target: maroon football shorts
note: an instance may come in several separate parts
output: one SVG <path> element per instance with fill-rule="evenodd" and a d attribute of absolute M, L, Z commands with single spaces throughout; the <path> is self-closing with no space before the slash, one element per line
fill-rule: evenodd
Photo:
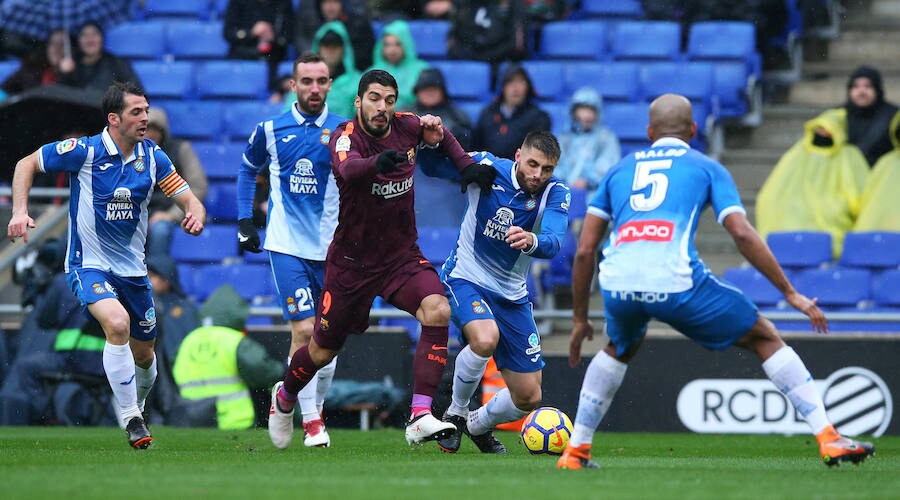
<path fill-rule="evenodd" d="M 343 268 L 326 263 L 322 296 L 319 301 L 313 338 L 319 346 L 332 350 L 340 350 L 350 333 L 362 333 L 368 328 L 370 310 L 376 296 L 380 296 L 399 309 L 406 311 L 414 316 L 423 299 L 430 295 L 444 295 L 444 290 L 437 273 L 431 264 L 419 253 L 413 253 L 407 258 L 399 259 L 394 267 L 380 273 L 371 273 Z"/>

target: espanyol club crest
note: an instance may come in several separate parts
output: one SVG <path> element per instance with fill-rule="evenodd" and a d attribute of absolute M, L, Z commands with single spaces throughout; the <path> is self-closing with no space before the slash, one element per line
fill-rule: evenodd
<path fill-rule="evenodd" d="M 484 306 L 478 301 L 474 301 L 472 304 L 473 311 L 477 314 L 485 314 L 486 310 Z"/>
<path fill-rule="evenodd" d="M 94 283 L 92 286 L 93 292 L 97 295 L 101 295 L 106 293 L 107 291 L 101 283 Z"/>
<path fill-rule="evenodd" d="M 529 198 L 526 202 L 525 206 L 528 211 L 535 209 L 537 205 L 537 201 L 533 198 Z"/>
<path fill-rule="evenodd" d="M 320 143 L 324 145 L 328 145 L 330 141 L 330 129 L 326 129 L 328 128 L 322 130 L 322 132 L 320 136 Z"/>
<path fill-rule="evenodd" d="M 145 164 L 142 158 L 138 158 L 134 161 L 133 166 L 135 170 L 135 171 L 139 173 L 144 171 L 145 169 Z"/>
<path fill-rule="evenodd" d="M 297 307 L 295 301 L 293 297 L 288 297 L 286 301 L 288 313 L 291 314 L 295 314 L 297 311 Z"/>

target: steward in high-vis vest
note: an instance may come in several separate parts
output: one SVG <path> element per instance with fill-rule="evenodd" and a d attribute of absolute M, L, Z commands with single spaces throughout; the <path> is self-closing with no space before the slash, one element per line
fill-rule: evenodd
<path fill-rule="evenodd" d="M 284 365 L 270 357 L 262 345 L 244 335 L 243 331 L 249 312 L 249 306 L 230 285 L 224 285 L 216 290 L 200 309 L 200 321 L 202 325 L 187 335 L 180 345 L 173 369 L 173 376 L 183 399 L 195 401 L 215 400 L 217 427 L 223 430 L 246 429 L 254 426 L 256 418 L 251 390 L 269 388 L 283 376 Z"/>

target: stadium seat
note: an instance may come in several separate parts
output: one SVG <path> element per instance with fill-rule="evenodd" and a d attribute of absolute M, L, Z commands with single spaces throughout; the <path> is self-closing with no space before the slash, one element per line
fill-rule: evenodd
<path fill-rule="evenodd" d="M 172 135 L 180 138 L 191 139 L 219 139 L 223 126 L 223 114 L 222 105 L 217 102 L 181 101 L 170 101 L 161 106 L 169 116 L 170 127 Z"/>
<path fill-rule="evenodd" d="M 539 107 L 549 114 L 551 119 L 551 131 L 555 133 L 561 133 L 570 123 L 569 105 L 564 102 L 539 102 Z"/>
<path fill-rule="evenodd" d="M 18 60 L 5 60 L 0 62 L 0 82 L 4 81 L 11 75 L 18 70 L 21 64 Z"/>
<path fill-rule="evenodd" d="M 812 267 L 818 267 L 831 262 L 831 234 L 823 232 L 774 232 L 769 234 L 766 239 L 767 243 L 777 260 L 782 266 L 795 268 Z"/>
<path fill-rule="evenodd" d="M 642 102 L 635 103 L 612 103 L 604 107 L 604 122 L 618 135 L 623 156 L 637 149 L 649 147 L 646 128 L 649 118 L 649 104 Z"/>
<path fill-rule="evenodd" d="M 206 99 L 227 98 L 252 99 L 265 99 L 268 92 L 268 67 L 264 61 L 230 61 L 211 61 L 198 64 L 196 72 L 196 89 L 198 97 Z"/>
<path fill-rule="evenodd" d="M 612 101 L 636 101 L 639 95 L 638 64 L 630 62 L 620 62 L 602 63 L 589 61 L 566 65 L 565 71 L 565 94 L 570 95 L 583 86 L 589 86 L 595 88 L 603 98 L 605 103 Z"/>
<path fill-rule="evenodd" d="M 747 94 L 750 75 L 749 70 L 743 62 L 713 62 L 713 94 L 717 96 L 719 104 L 719 114 L 723 117 L 739 117 L 745 115 L 749 109 L 749 98 Z"/>
<path fill-rule="evenodd" d="M 675 93 L 683 95 L 694 102 L 708 102 L 709 97 L 712 93 L 713 83 L 713 71 L 710 63 L 702 62 L 657 62 L 643 65 L 640 70 L 640 83 L 644 99 L 650 101 L 665 93 Z"/>
<path fill-rule="evenodd" d="M 681 40 L 681 29 L 677 23 L 665 21 L 625 21 L 618 24 L 614 32 L 612 47 L 612 52 L 615 59 L 646 60 L 677 60 L 680 54 Z"/>
<path fill-rule="evenodd" d="M 818 305 L 830 308 L 836 308 L 859 307 L 865 301 L 870 300 L 870 281 L 871 273 L 865 270 L 842 268 L 832 269 L 813 269 L 802 272 L 794 281 L 796 289 L 801 293 L 809 297 L 818 297 Z"/>
<path fill-rule="evenodd" d="M 450 26 L 449 21 L 437 20 L 410 20 L 408 24 L 411 35 L 415 43 L 417 53 L 420 58 L 429 60 L 438 59 L 445 59 L 447 56 L 447 48 L 446 41 Z"/>
<path fill-rule="evenodd" d="M 565 101 L 566 97 L 564 89 L 564 79 L 562 78 L 566 64 L 556 61 L 524 61 L 522 65 L 532 81 L 537 98 L 544 101 L 553 101 L 560 100 Z M 502 65 L 498 73 L 502 75 L 506 65 Z M 498 81 L 497 89 L 500 87 L 500 82 Z"/>
<path fill-rule="evenodd" d="M 572 269 L 572 265 L 578 241 L 575 235 L 571 232 L 567 231 L 561 243 L 560 249 L 556 255 L 551 259 L 547 268 L 540 276 L 541 285 L 543 290 L 550 291 L 557 287 L 567 287 L 571 285 Z"/>
<path fill-rule="evenodd" d="M 634 19 L 643 17 L 643 9 L 639 0 L 581 0 L 580 14 L 586 17 L 619 18 L 630 18 Z"/>
<path fill-rule="evenodd" d="M 839 265 L 847 267 L 884 268 L 895 268 L 900 267 L 900 232 L 848 232 L 845 237 L 842 255 L 839 260 Z"/>
<path fill-rule="evenodd" d="M 441 71 L 446 80 L 447 88 L 451 98 L 455 100 L 458 99 L 480 101 L 491 99 L 490 86 L 490 66 L 487 62 L 473 61 L 438 61 L 432 64 Z"/>
<path fill-rule="evenodd" d="M 184 263 L 219 263 L 228 258 L 237 256 L 237 225 L 224 225 L 208 224 L 199 236 L 193 236 L 181 231 L 174 231 L 170 250 L 170 254 L 176 261 Z"/>
<path fill-rule="evenodd" d="M 229 46 L 223 36 L 223 26 L 221 22 L 178 22 L 169 24 L 167 39 L 168 53 L 177 59 L 224 59 L 228 52 Z M 203 86 L 208 82 L 201 82 Z"/>
<path fill-rule="evenodd" d="M 193 94 L 194 74 L 194 67 L 192 62 L 184 61 L 167 62 L 149 61 L 137 61 L 133 63 L 133 68 L 143 84 L 145 90 L 151 99 L 159 98 L 184 99 L 189 97 Z"/>
<path fill-rule="evenodd" d="M 473 124 L 477 123 L 479 117 L 481 112 L 486 106 L 484 103 L 475 101 L 463 101 L 454 103 L 454 105 L 461 109 L 461 110 L 467 114 Z"/>
<path fill-rule="evenodd" d="M 146 19 L 160 18 L 167 19 L 179 19 L 183 18 L 192 19 L 208 18 L 210 14 L 210 0 L 154 0 L 146 3 L 140 14 Z"/>
<path fill-rule="evenodd" d="M 284 108 L 282 103 L 269 103 L 252 100 L 227 103 L 224 107 L 224 119 L 225 135 L 242 143 L 246 142 L 257 124 L 267 119 L 273 118 L 281 114 Z"/>
<path fill-rule="evenodd" d="M 740 289 L 753 302 L 758 306 L 763 307 L 770 307 L 777 306 L 784 298 L 780 291 L 763 275 L 757 270 L 751 267 L 745 268 L 733 268 L 725 270 L 723 275 L 724 279 Z"/>
<path fill-rule="evenodd" d="M 286 77 L 292 77 L 293 73 L 293 69 L 294 61 L 283 61 L 278 64 L 276 72 L 276 76 L 280 79 Z"/>
<path fill-rule="evenodd" d="M 756 52 L 756 35 L 754 25 L 749 22 L 727 21 L 711 21 L 709 22 L 698 22 L 691 25 L 688 38 L 687 55 L 690 60 L 749 60 Z"/>
<path fill-rule="evenodd" d="M 540 53 L 541 58 L 556 59 L 598 60 L 606 57 L 606 27 L 604 23 L 599 21 L 559 21 L 546 23 L 542 29 Z"/>
<path fill-rule="evenodd" d="M 199 271 L 196 294 L 201 300 L 206 298 L 218 287 L 225 284 L 231 284 L 244 300 L 252 301 L 254 298 L 273 295 L 273 288 L 271 284 L 271 272 L 266 266 L 255 264 L 243 264 L 223 265 L 213 264 L 202 267 Z"/>
<path fill-rule="evenodd" d="M 205 204 L 207 211 L 207 216 L 210 223 L 217 223 L 236 222 L 238 213 L 237 210 L 237 191 L 236 182 L 233 180 L 229 182 L 213 182 L 209 183 Z"/>
<path fill-rule="evenodd" d="M 872 296 L 877 306 L 896 308 L 900 307 L 900 270 L 895 269 L 882 272 L 873 278 L 871 285 Z"/>
<path fill-rule="evenodd" d="M 459 227 L 433 227 L 429 228 L 423 227 L 419 231 L 418 245 L 423 255 L 435 266 L 440 267 L 446 260 L 456 245 L 460 229 Z"/>
<path fill-rule="evenodd" d="M 133 60 L 138 59 L 161 59 L 167 54 L 166 31 L 165 23 L 158 21 L 146 21 L 142 22 L 129 22 L 111 28 L 105 33 L 104 40 L 106 50 L 117 56 Z M 143 81 L 143 75 L 139 74 Z"/>
<path fill-rule="evenodd" d="M 186 295 L 190 296 L 195 294 L 195 272 L 197 268 L 192 264 L 183 263 L 181 264 L 177 264 L 177 269 L 179 282 L 185 294 Z"/>
<path fill-rule="evenodd" d="M 235 142 L 223 143 L 216 141 L 197 141 L 192 144 L 206 174 L 210 181 L 227 181 L 234 182 L 241 164 L 246 142 Z"/>

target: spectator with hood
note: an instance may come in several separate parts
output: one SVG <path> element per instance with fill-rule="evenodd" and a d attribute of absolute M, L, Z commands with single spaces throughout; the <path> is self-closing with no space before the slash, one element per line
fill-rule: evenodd
<path fill-rule="evenodd" d="M 58 82 L 71 86 L 104 91 L 114 82 L 131 82 L 142 88 L 140 80 L 128 61 L 117 57 L 104 50 L 104 34 L 100 25 L 90 21 L 79 29 L 78 40 L 79 55 L 77 61 L 65 57 L 60 63 L 61 75 Z"/>
<path fill-rule="evenodd" d="M 900 112 L 898 112 L 891 122 L 890 127 L 893 150 L 881 156 L 872 169 L 864 188 L 859 214 L 853 229 L 855 231 L 879 231 L 900 232 L 900 211 L 896 206 L 897 195 L 900 191 Z"/>
<path fill-rule="evenodd" d="M 323 23 L 335 21 L 343 23 L 348 33 L 354 52 L 356 69 L 361 72 L 371 66 L 373 61 L 372 56 L 375 43 L 375 35 L 370 22 L 370 18 L 367 6 L 364 0 L 301 0 L 296 14 L 294 34 L 294 45 L 297 55 L 312 50 L 314 35 Z"/>
<path fill-rule="evenodd" d="M 397 108 L 402 108 L 415 104 L 414 88 L 422 71 L 429 67 L 428 63 L 418 58 L 415 44 L 406 21 L 397 20 L 384 27 L 380 38 L 376 44 L 373 54 L 374 63 L 371 69 L 379 69 L 387 71 L 396 79 L 398 86 Z"/>
<path fill-rule="evenodd" d="M 885 100 L 882 76 L 877 69 L 867 66 L 861 66 L 852 73 L 848 81 L 848 100 L 844 106 L 847 111 L 847 127 L 848 141 L 858 147 L 863 153 L 870 166 L 874 165 L 880 157 L 893 149 L 890 132 L 890 122 L 898 110 L 897 106 Z"/>
<path fill-rule="evenodd" d="M 490 151 L 501 158 L 514 158 L 516 150 L 520 147 L 526 135 L 533 130 L 550 130 L 551 122 L 549 115 L 534 103 L 535 93 L 530 77 L 521 65 L 511 64 L 504 71 L 501 81 L 501 93 L 481 113 L 474 129 L 472 149 L 478 151 Z"/>
<path fill-rule="evenodd" d="M 444 77 L 440 70 L 436 68 L 426 68 L 420 72 L 418 79 L 412 90 L 416 101 L 403 111 L 410 111 L 418 115 L 432 114 L 440 117 L 443 123 L 454 135 L 462 147 L 468 151 L 471 145 L 472 135 L 472 124 L 467 114 L 457 107 L 453 105 L 449 98 Z"/>
<path fill-rule="evenodd" d="M 593 191 L 609 168 L 619 161 L 621 153 L 618 139 L 614 132 L 603 124 L 603 100 L 597 91 L 590 87 L 582 87 L 573 94 L 570 103 L 570 123 L 566 131 L 558 135 L 562 154 L 553 175 L 566 181 L 571 187 L 587 189 Z"/>
<path fill-rule="evenodd" d="M 332 80 L 331 88 L 326 99 L 329 113 L 335 114 L 350 119 L 356 115 L 356 109 L 354 103 L 361 74 L 355 67 L 355 55 L 349 35 L 344 24 L 338 21 L 332 21 L 322 25 L 316 33 L 311 50 L 322 57 L 329 69 Z M 286 101 L 285 110 L 289 110 L 296 101 L 296 94 L 292 94 Z"/>

